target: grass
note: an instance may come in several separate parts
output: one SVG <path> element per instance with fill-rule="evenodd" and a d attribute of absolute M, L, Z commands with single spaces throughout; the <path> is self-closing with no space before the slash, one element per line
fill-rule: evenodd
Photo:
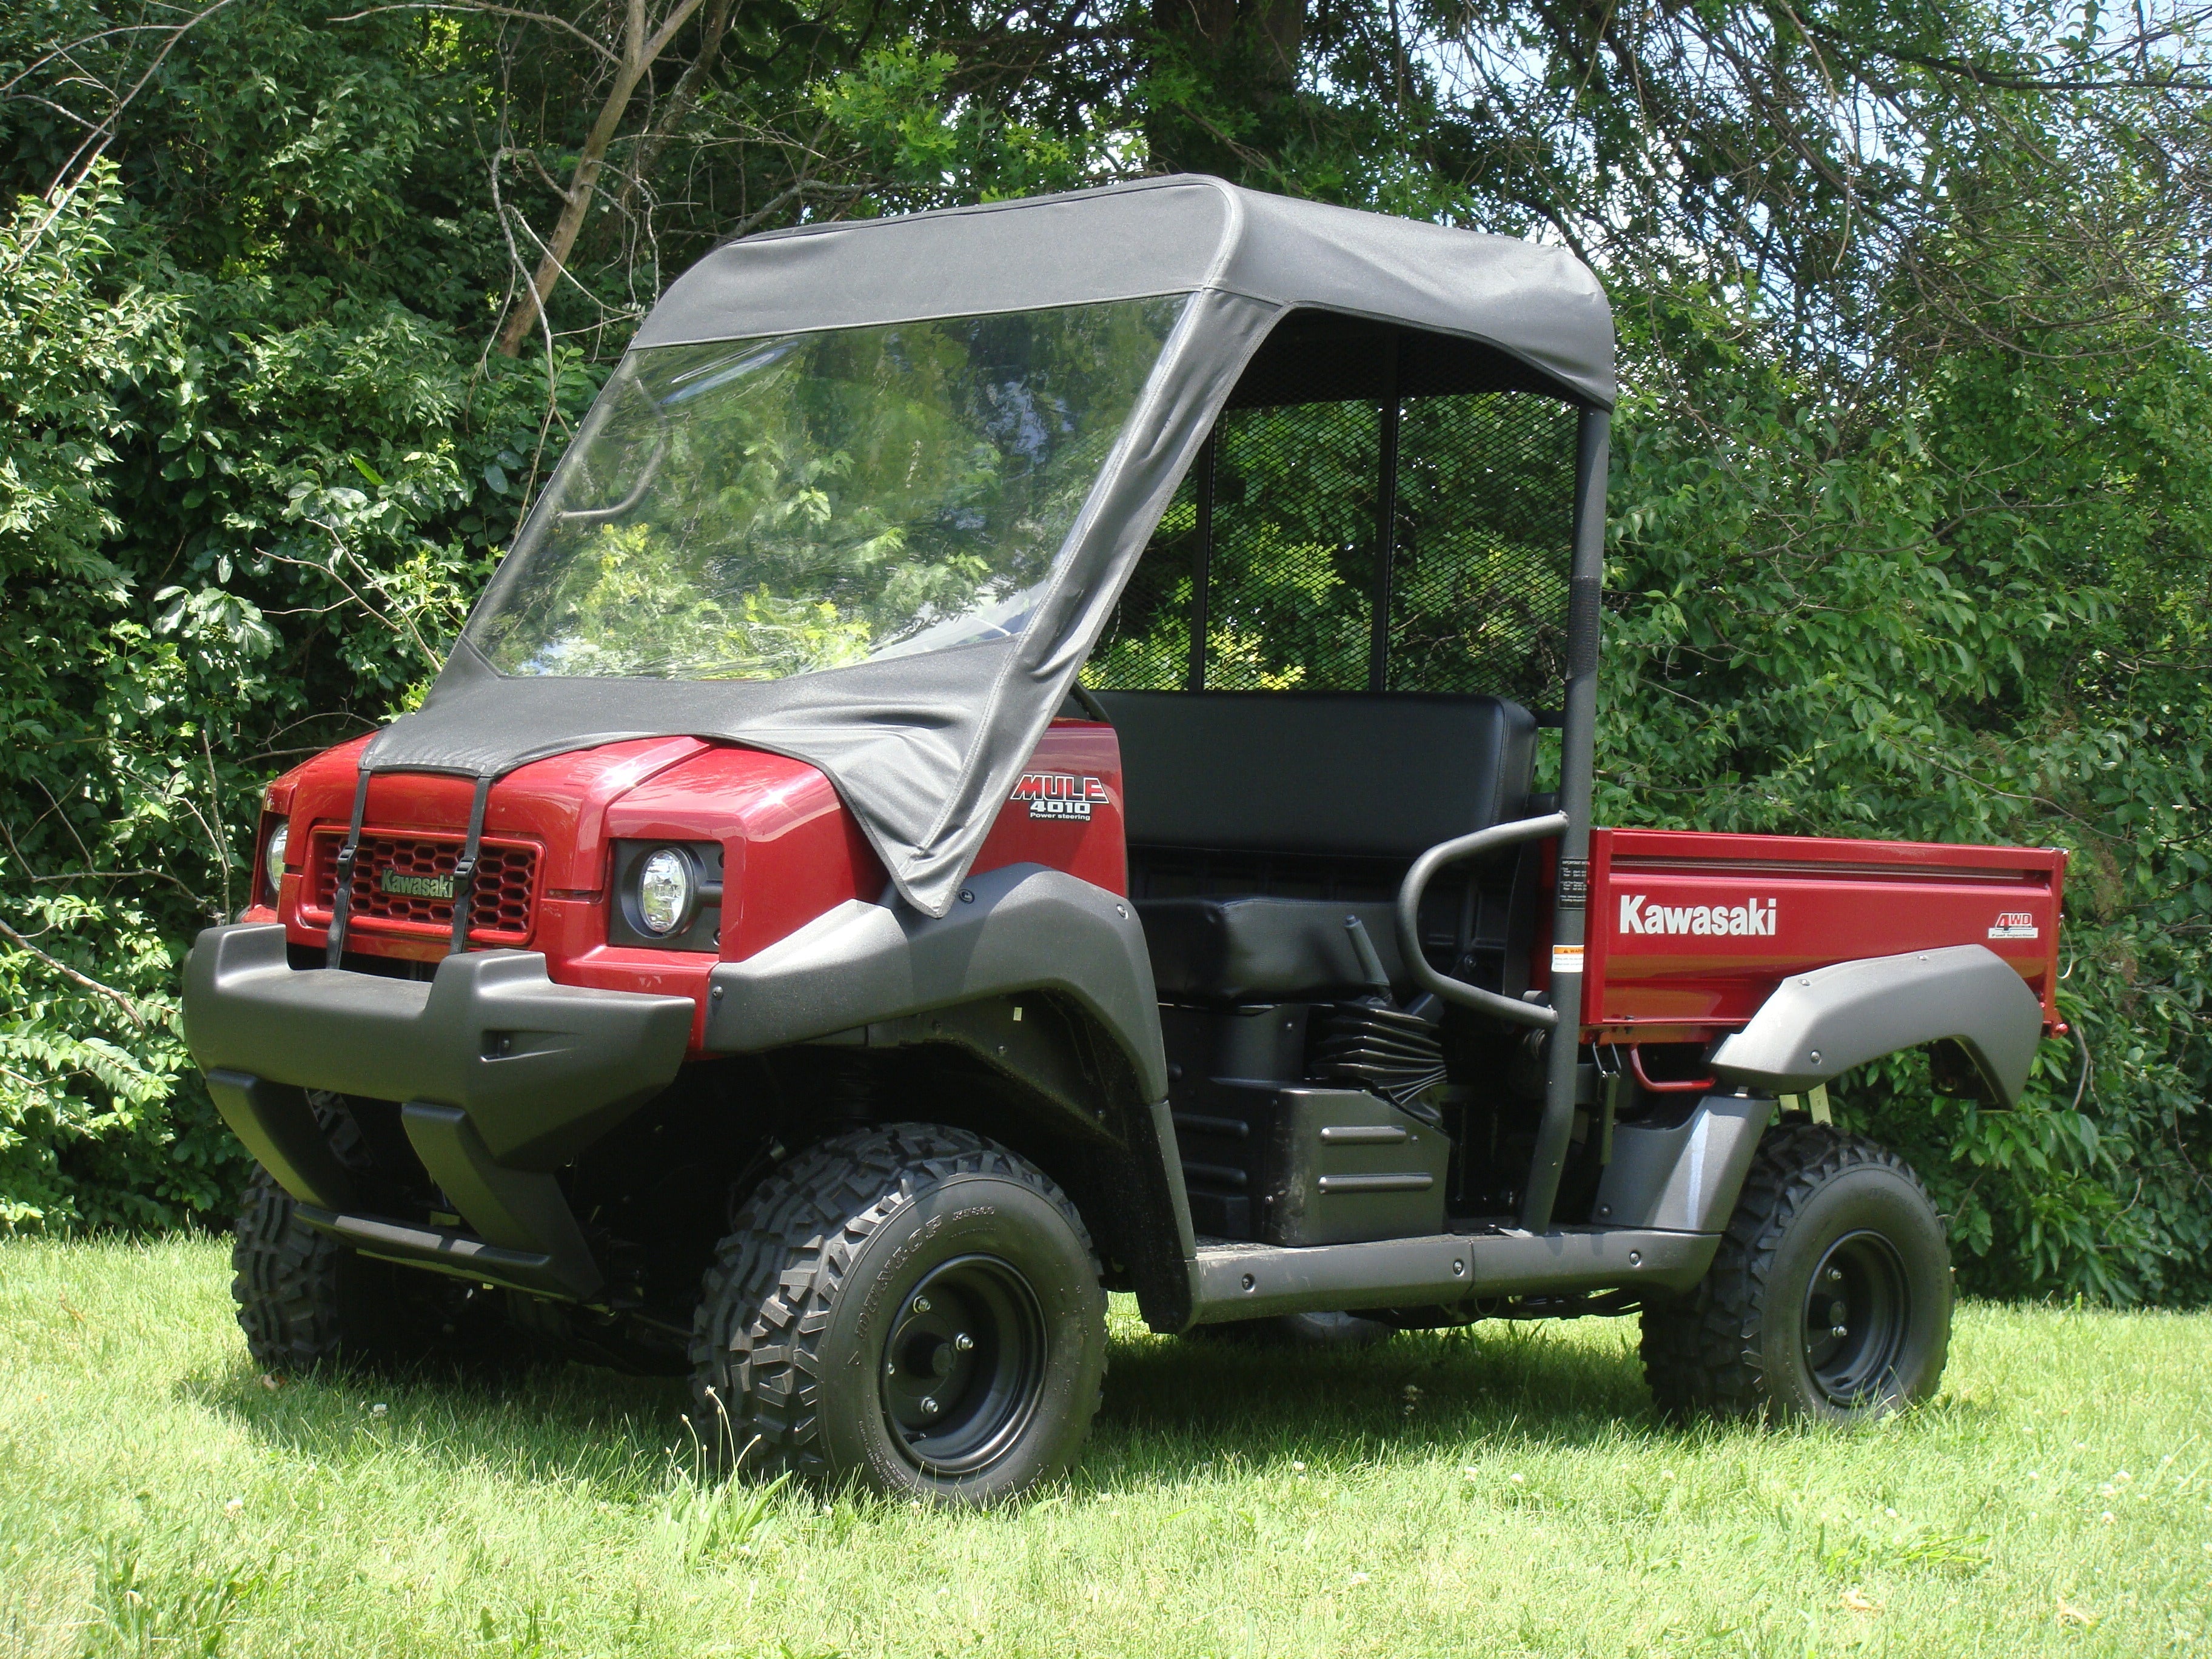
<path fill-rule="evenodd" d="M 263 1382 L 230 1321 L 221 1242 L 0 1245 L 0 1655 L 1936 1655 L 2193 1653 L 2212 1638 L 2212 1316 L 1972 1306 L 1962 1311 L 1943 1397 L 1912 1417 L 1860 1434 L 1665 1429 L 1650 1413 L 1627 1322 L 1474 1328 L 1352 1354 L 1280 1354 L 1151 1338 L 1116 1297 L 1113 1369 L 1093 1444 L 1071 1483 L 1012 1511 L 957 1515 L 699 1477 L 684 1429 L 682 1388 L 567 1369 L 498 1391 L 450 1382 Z"/>

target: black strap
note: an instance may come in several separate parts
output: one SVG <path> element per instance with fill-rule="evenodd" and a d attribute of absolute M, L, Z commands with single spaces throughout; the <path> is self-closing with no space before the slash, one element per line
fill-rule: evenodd
<path fill-rule="evenodd" d="M 366 767 L 360 769 L 348 834 L 336 857 L 336 884 L 333 896 L 332 917 L 327 935 L 326 967 L 335 969 L 341 966 L 352 902 L 352 880 L 364 821 L 371 774 Z"/>
<path fill-rule="evenodd" d="M 468 950 L 468 935 L 472 920 L 473 886 L 479 858 L 481 838 L 492 779 L 488 775 L 477 778 L 464 847 L 453 872 L 452 953 L 463 953 Z"/>

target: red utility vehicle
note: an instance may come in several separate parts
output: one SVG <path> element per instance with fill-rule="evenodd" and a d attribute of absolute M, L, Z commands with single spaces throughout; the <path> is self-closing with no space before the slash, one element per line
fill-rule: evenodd
<path fill-rule="evenodd" d="M 1130 1289 L 1158 1331 L 1236 1324 L 1316 1339 L 1497 1318 L 1641 1312 L 1646 1370 L 1664 1410 L 1856 1419 L 1928 1395 L 1943 1369 L 1952 1294 L 1942 1219 L 1895 1156 L 1829 1126 L 1826 1085 L 1871 1060 L 1927 1048 L 1931 1089 L 2011 1104 L 2050 1029 L 2063 856 L 2047 851 L 1600 828 L 1590 823 L 1612 326 L 1595 279 L 1565 252 L 1182 179 L 745 239 L 712 253 L 656 307 L 556 471 L 421 711 L 279 778 L 264 800 L 253 909 L 198 939 L 186 972 L 187 1030 L 221 1110 L 264 1169 L 239 1224 L 236 1292 L 250 1347 L 270 1367 L 552 1352 L 694 1377 L 700 1404 L 756 1463 L 963 1501 L 1016 1493 L 1069 1465 L 1100 1398 L 1106 1290 Z"/>

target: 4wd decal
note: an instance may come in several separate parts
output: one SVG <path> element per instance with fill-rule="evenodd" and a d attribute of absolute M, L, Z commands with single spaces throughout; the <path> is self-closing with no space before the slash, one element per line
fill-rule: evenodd
<path fill-rule="evenodd" d="M 1775 936 L 1778 900 L 1753 898 L 1741 904 L 1680 906 L 1653 904 L 1643 895 L 1625 895 L 1620 897 L 1620 933 L 1637 934 L 1689 934 L 1706 936 Z"/>
<path fill-rule="evenodd" d="M 2039 931 L 2033 913 L 2000 913 L 1986 935 L 1990 939 L 2037 939 L 2039 936 Z"/>
<path fill-rule="evenodd" d="M 1092 776 L 1032 772 L 1021 777 L 1009 799 L 1013 803 L 1028 803 L 1030 818 L 1090 821 L 1095 805 L 1110 803 L 1110 797 L 1102 779 Z"/>

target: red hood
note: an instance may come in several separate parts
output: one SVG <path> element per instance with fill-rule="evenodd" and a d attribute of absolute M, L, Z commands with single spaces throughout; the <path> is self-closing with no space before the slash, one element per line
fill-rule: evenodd
<path fill-rule="evenodd" d="M 680 737 L 622 741 L 528 764 L 498 781 L 489 793 L 483 826 L 487 854 L 500 853 L 518 893 L 514 930 L 491 941 L 568 959 L 605 945 L 604 905 L 614 840 L 657 838 L 723 842 L 726 852 L 722 956 L 742 958 L 844 897 L 878 896 L 884 877 L 824 775 L 811 766 L 781 757 Z M 265 806 L 290 821 L 284 918 L 300 944 L 321 944 L 327 919 L 327 881 L 315 882 L 349 821 L 363 738 L 322 754 L 270 785 Z M 447 845 L 465 834 L 475 784 L 465 777 L 391 772 L 372 781 L 364 836 L 425 836 Z M 349 927 L 349 950 L 429 960 L 443 955 L 447 944 L 439 926 L 361 915 Z"/>

